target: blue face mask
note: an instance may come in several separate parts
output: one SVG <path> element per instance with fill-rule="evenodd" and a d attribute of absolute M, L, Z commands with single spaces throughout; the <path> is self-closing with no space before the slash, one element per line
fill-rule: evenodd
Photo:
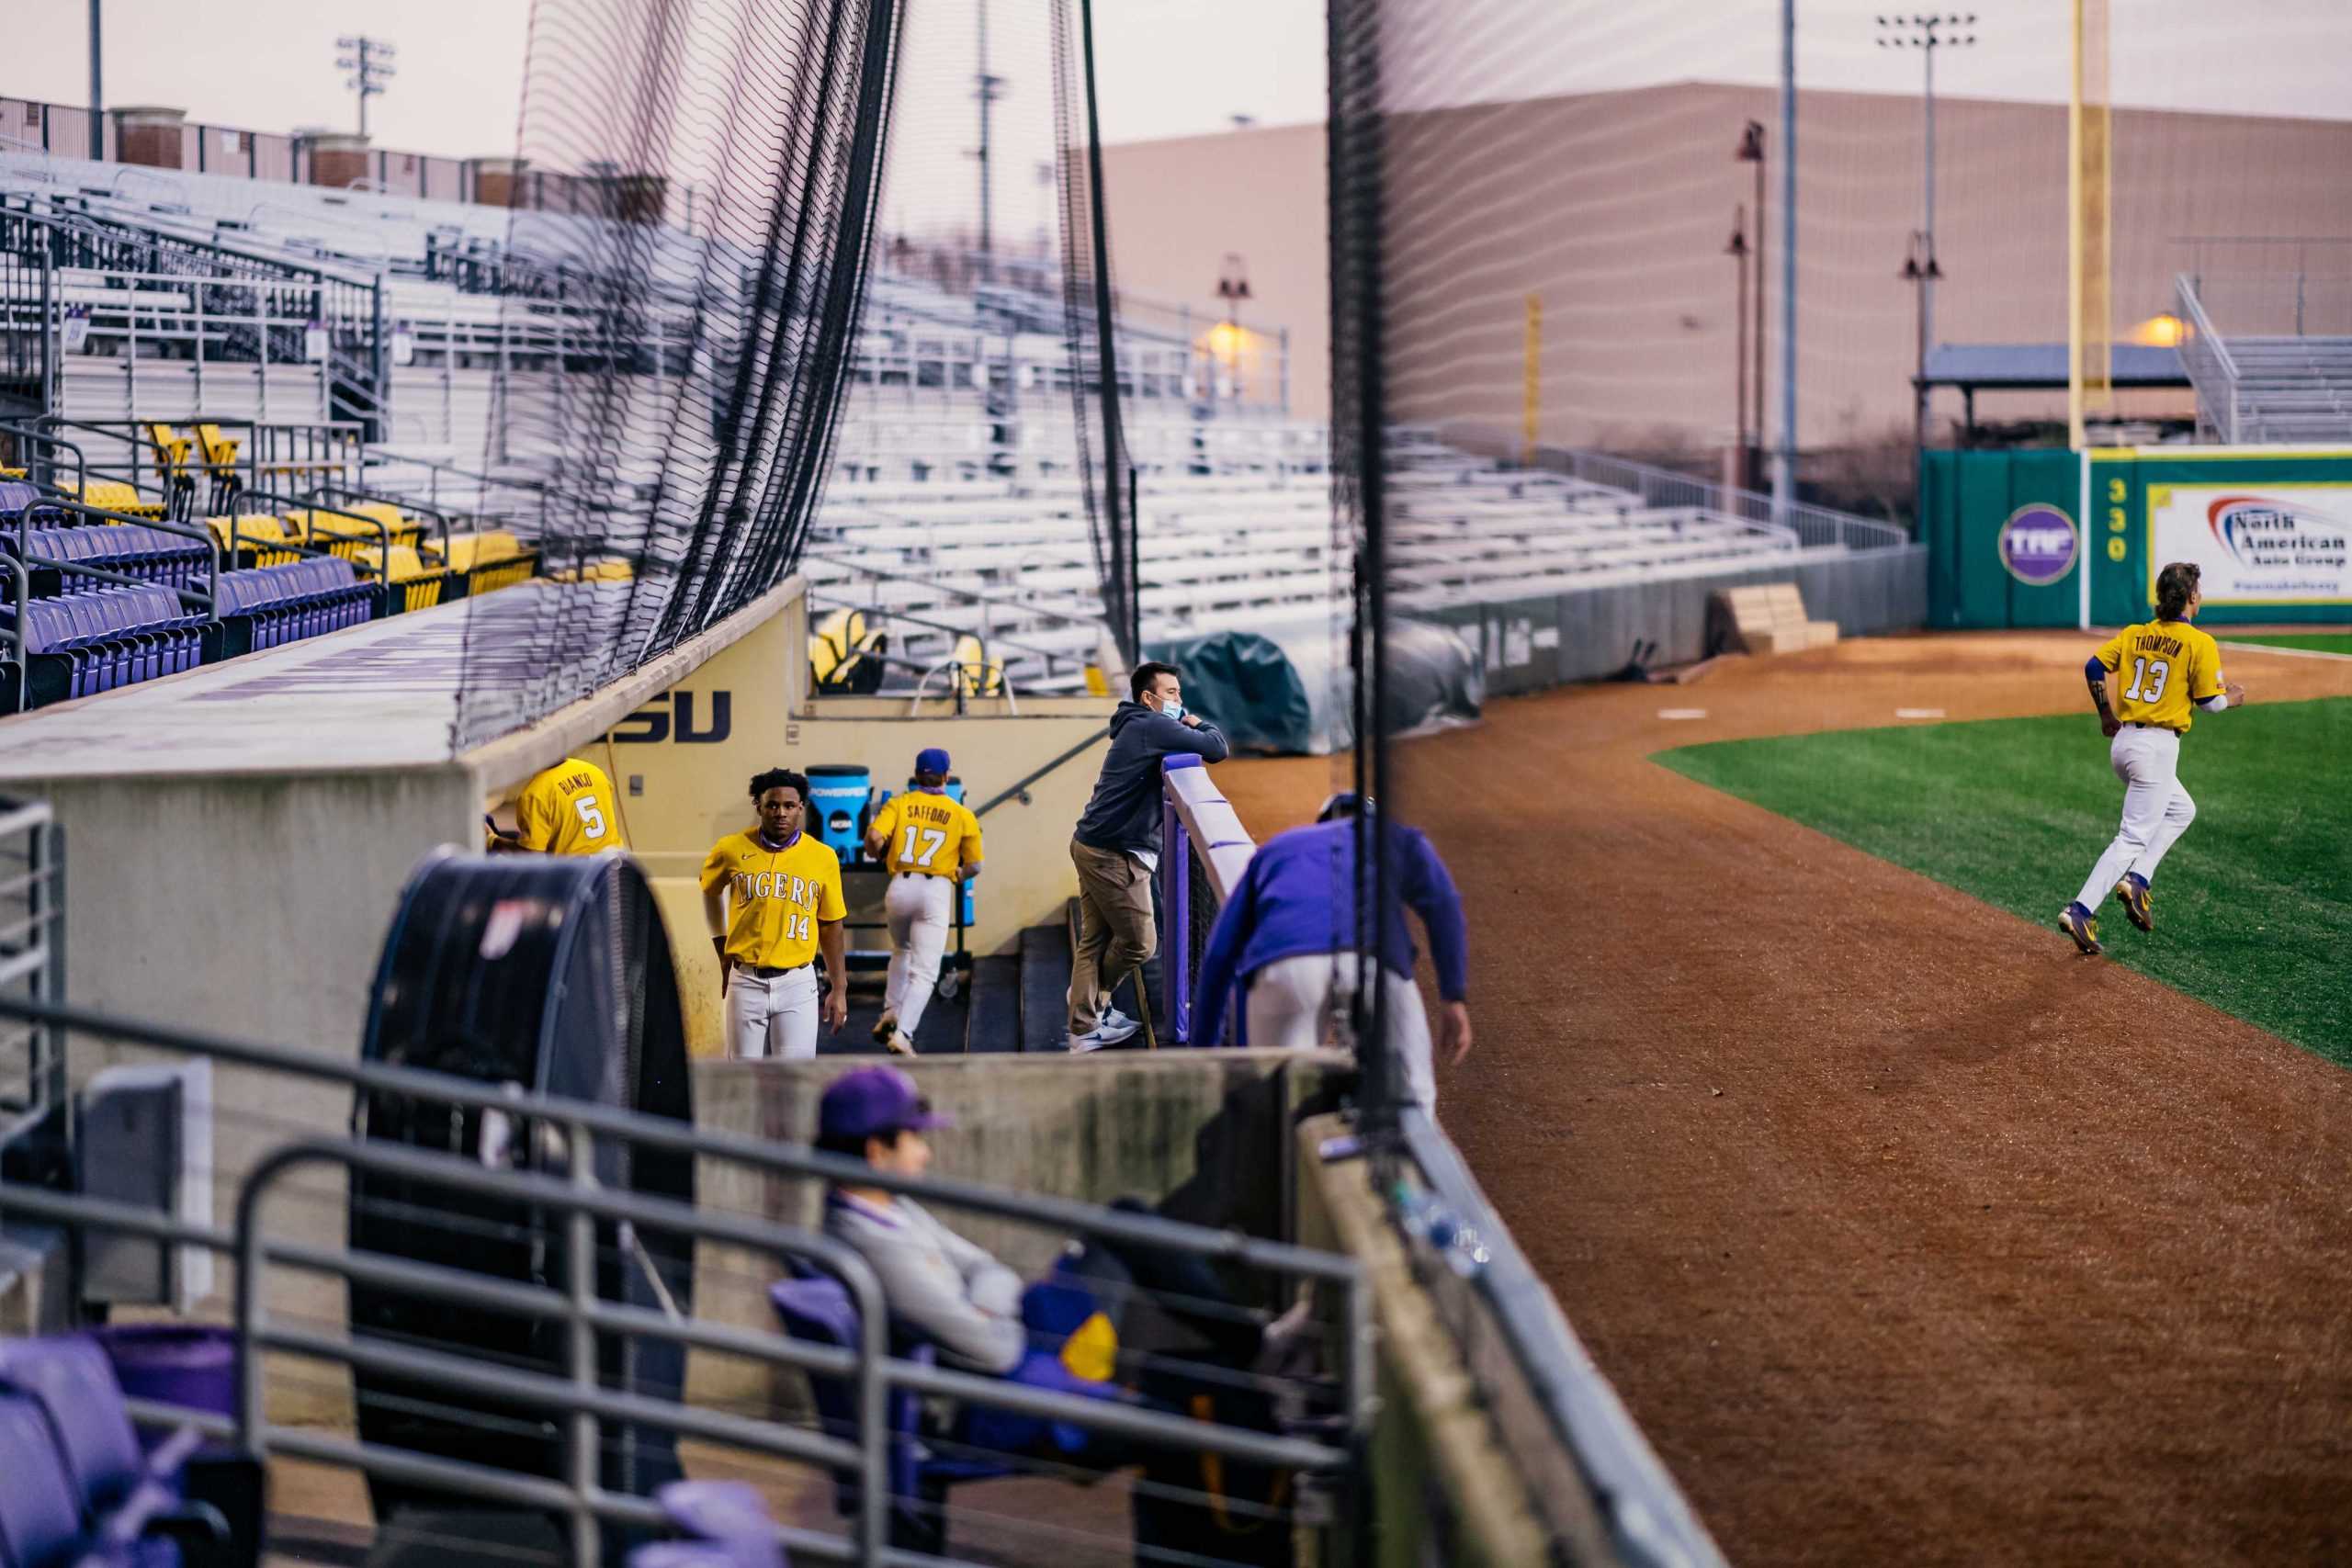
<path fill-rule="evenodd" d="M 1187 710 L 1180 701 L 1170 705 L 1161 710 L 1165 716 L 1174 720 L 1181 721 L 1186 716 Z"/>

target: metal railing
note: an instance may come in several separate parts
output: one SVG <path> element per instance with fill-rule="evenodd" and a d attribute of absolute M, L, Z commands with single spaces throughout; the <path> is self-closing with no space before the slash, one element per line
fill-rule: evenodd
<path fill-rule="evenodd" d="M 65 1000 L 65 833 L 45 801 L 21 801 L 0 795 L 0 998 L 58 1005 Z M 0 1148 L 5 1148 L 27 1129 L 42 1123 L 65 1101 L 67 1084 L 63 1031 L 50 1021 L 25 1019 L 0 1028 Z M 21 1079 L 12 1070 L 21 1062 Z"/>
<path fill-rule="evenodd" d="M 516 1136 L 515 1146 L 554 1151 L 551 1173 L 502 1168 L 464 1156 L 329 1136 L 298 1136 L 263 1155 L 238 1180 L 233 1226 L 192 1223 L 142 1208 L 0 1179 L 0 1214 L 205 1248 L 237 1258 L 236 1317 L 243 1378 L 235 1438 L 252 1458 L 279 1455 L 352 1468 L 374 1477 L 551 1513 L 568 1521 L 574 1564 L 598 1568 L 600 1523 L 659 1526 L 664 1518 L 652 1502 L 599 1483 L 603 1422 L 628 1423 L 858 1472 L 860 1503 L 853 1537 L 780 1526 L 779 1540 L 812 1559 L 896 1565 L 941 1561 L 888 1547 L 888 1397 L 895 1391 L 973 1402 L 1151 1446 L 1352 1480 L 1375 1410 L 1370 1288 L 1360 1263 L 1345 1257 L 1119 1209 L 880 1170 L 861 1160 L 435 1072 L 365 1063 L 130 1021 L 0 994 L 0 1017 L 315 1082 L 500 1117 L 554 1135 Z M 864 1260 L 831 1238 L 763 1219 L 598 1185 L 598 1150 L 607 1145 L 731 1164 L 768 1175 L 843 1182 L 1103 1241 L 1239 1265 L 1329 1290 L 1342 1348 L 1340 1439 L 1298 1437 L 1044 1390 L 887 1355 L 887 1305 Z M 263 1222 L 264 1202 L 293 1169 L 322 1165 L 527 1206 L 566 1238 L 563 1287 L 534 1285 L 392 1254 L 289 1241 Z M 280 1425 L 267 1416 L 263 1359 L 267 1353 L 320 1360 L 544 1412 L 559 1421 L 563 1456 L 560 1479 Z M 772 1258 L 805 1258 L 841 1281 L 859 1308 L 861 1342 L 854 1352 L 616 1302 L 595 1284 L 598 1222 L 622 1235 L 695 1236 Z M 272 1314 L 264 1287 L 273 1268 L 289 1268 L 423 1298 L 561 1323 L 565 1330 L 560 1371 L 537 1371 L 356 1331 L 334 1336 L 290 1325 Z M 854 1440 L 613 1388 L 598 1372 L 597 1335 L 643 1336 L 854 1382 L 859 1430 Z M 659 1265 L 639 1246 L 633 1259 L 659 1282 Z M 178 1419 L 176 1408 L 144 1405 L 142 1416 Z"/>
<path fill-rule="evenodd" d="M 1799 547 L 1838 547 L 1857 551 L 1900 547 L 1911 542 L 1909 534 L 1899 526 L 1802 502 L 1776 503 L 1771 496 L 1614 457 L 1583 450 L 1537 446 L 1533 466 L 1637 495 L 1645 505 L 1666 508 L 1691 508 L 1765 532 L 1785 534 Z"/>
<path fill-rule="evenodd" d="M 1257 846 L 1196 754 L 1168 758 L 1162 766 L 1163 807 L 1159 873 L 1161 882 L 1163 977 L 1171 1032 L 1177 1043 L 1216 1045 L 1225 1042 L 1192 1039 L 1193 982 L 1216 916 L 1244 874 Z M 1229 1024 L 1238 1010 L 1228 1010 Z"/>
<path fill-rule="evenodd" d="M 1390 1185 L 1391 1215 L 1406 1242 L 1418 1279 L 1463 1355 L 1482 1403 L 1526 1481 L 1530 1501 L 1573 1561 L 1604 1560 L 1645 1568 L 1716 1568 L 1725 1561 L 1490 1205 L 1458 1154 L 1425 1109 L 1408 1103 L 1397 1112 L 1398 1140 L 1412 1179 Z"/>
<path fill-rule="evenodd" d="M 2184 273 L 2176 276 L 2176 296 L 2186 328 L 2178 350 L 2195 392 L 2200 433 L 2230 444 L 2237 442 L 2240 409 L 2237 369 L 2227 345 L 2206 311 L 2194 277 Z"/>

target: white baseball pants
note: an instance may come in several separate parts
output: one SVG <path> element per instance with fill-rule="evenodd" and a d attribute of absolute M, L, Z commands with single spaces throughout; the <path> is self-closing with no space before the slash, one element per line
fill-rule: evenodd
<path fill-rule="evenodd" d="M 726 999 L 729 1056 L 747 1060 L 772 1057 L 809 1060 L 816 1055 L 821 998 L 813 964 L 765 979 L 739 965 L 729 977 Z"/>
<path fill-rule="evenodd" d="M 952 903 L 959 886 L 947 878 L 923 874 L 894 874 L 887 890 L 885 906 L 892 949 L 886 985 L 886 1010 L 897 1018 L 899 1028 L 911 1040 L 934 992 L 952 918 Z"/>
<path fill-rule="evenodd" d="M 1338 1023 L 1351 1008 L 1357 990 L 1359 965 L 1355 953 L 1306 954 L 1278 960 L 1256 971 L 1250 980 L 1245 1004 L 1249 1046 L 1302 1049 L 1322 1046 L 1335 1040 Z M 1397 1065 L 1403 1074 L 1405 1096 L 1433 1114 L 1436 1102 L 1430 1029 L 1419 989 L 1412 980 L 1384 966 L 1380 968 L 1387 1025 Z"/>
<path fill-rule="evenodd" d="M 2120 832 L 2098 862 L 2076 900 L 2094 913 L 2128 872 L 2137 872 L 2143 880 L 2152 882 L 2158 864 L 2195 818 L 2196 805 L 2176 777 L 2181 736 L 2165 728 L 2127 726 L 2111 740 L 2111 768 L 2126 785 Z"/>

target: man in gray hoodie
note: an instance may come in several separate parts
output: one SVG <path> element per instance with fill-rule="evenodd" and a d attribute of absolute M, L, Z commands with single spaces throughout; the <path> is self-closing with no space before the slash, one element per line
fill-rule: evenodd
<path fill-rule="evenodd" d="M 1140 1025 L 1108 1005 L 1119 981 L 1148 961 L 1158 950 L 1151 889 L 1160 838 L 1161 764 L 1171 754 L 1196 753 L 1210 764 L 1225 761 L 1230 748 L 1218 728 L 1184 710 L 1179 671 L 1166 663 L 1144 662 L 1131 678 L 1132 700 L 1119 704 L 1110 721 L 1111 746 L 1088 807 L 1078 823 L 1070 849 L 1080 888 L 1080 931 L 1069 998 L 1069 1048 L 1075 1053 L 1091 1052 L 1129 1038 Z"/>

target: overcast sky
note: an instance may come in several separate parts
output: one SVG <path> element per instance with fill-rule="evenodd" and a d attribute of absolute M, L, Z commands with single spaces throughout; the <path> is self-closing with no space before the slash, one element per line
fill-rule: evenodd
<path fill-rule="evenodd" d="M 113 104 L 165 104 L 213 123 L 275 130 L 302 126 L 352 127 L 353 101 L 334 64 L 338 34 L 368 31 L 399 46 L 399 76 L 370 108 L 378 145 L 460 157 L 513 151 L 529 0 L 104 0 L 107 98 Z M 1324 6 L 1317 0 L 1097 0 L 1098 68 L 1105 138 L 1129 141 L 1224 130 L 1237 113 L 1273 124 L 1319 120 L 1323 111 Z M 2352 0 L 2114 0 L 2114 95 L 2120 103 L 2243 112 L 2352 118 Z M 1507 96 L 1693 78 L 1767 83 L 1778 71 L 1776 0 L 1402 0 L 1401 4 L 1519 12 L 1569 46 L 1514 51 Z M 1975 48 L 1952 53 L 1939 66 L 1939 91 L 1969 96 L 2062 100 L 2066 89 L 2068 0 L 1982 0 Z M 954 128 L 968 141 L 970 53 L 978 0 L 910 0 L 901 111 L 917 131 L 935 120 L 942 150 Z M 1872 0 L 1799 0 L 1800 78 L 1806 85 L 1916 92 L 1917 60 L 1876 48 Z M 0 94 L 72 103 L 86 97 L 86 9 L 82 0 L 7 0 L 7 51 L 0 64 Z M 1011 77 L 1007 130 L 1049 123 L 1050 84 L 1042 78 L 1045 0 L 989 0 L 999 73 Z"/>

